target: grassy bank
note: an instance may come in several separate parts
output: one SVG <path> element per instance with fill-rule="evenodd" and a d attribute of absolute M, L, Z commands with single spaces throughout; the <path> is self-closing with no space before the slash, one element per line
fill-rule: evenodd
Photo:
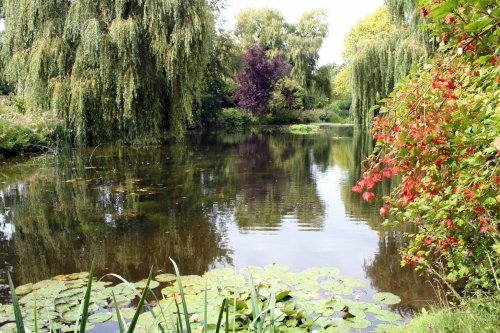
<path fill-rule="evenodd" d="M 500 295 L 490 297 L 477 297 L 469 299 L 462 305 L 454 307 L 438 307 L 434 308 L 429 311 L 424 311 L 420 314 L 414 317 L 408 324 L 393 328 L 387 330 L 387 333 L 426 333 L 430 332 L 443 333 L 450 333 L 454 332 L 467 333 L 478 333 L 476 332 L 488 333 L 498 332 L 500 328 Z"/>
<path fill-rule="evenodd" d="M 0 96 L 0 155 L 6 156 L 24 154 L 22 153 L 37 151 L 45 151 L 54 145 L 56 134 L 59 127 L 57 118 L 54 114 L 50 113 L 33 114 L 25 111 L 23 103 L 20 99 L 4 96 Z"/>

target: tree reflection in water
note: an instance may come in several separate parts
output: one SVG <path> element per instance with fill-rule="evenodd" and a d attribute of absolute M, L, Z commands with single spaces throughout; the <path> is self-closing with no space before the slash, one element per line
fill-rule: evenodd
<path fill-rule="evenodd" d="M 405 243 L 401 232 L 410 231 L 406 225 L 391 229 L 382 228 L 378 212 L 380 199 L 368 204 L 350 190 L 359 176 L 361 160 L 372 147 L 370 140 L 353 132 L 352 127 L 335 128 L 312 135 L 300 136 L 269 129 L 251 133 L 189 135 L 183 143 L 140 149 L 117 147 L 101 147 L 95 150 L 74 151 L 58 159 L 56 164 L 39 167 L 9 164 L 0 167 L 0 220 L 0 254 L 4 279 L 6 270 L 12 270 L 17 284 L 45 279 L 55 275 L 86 270 L 93 257 L 99 273 L 117 272 L 132 280 L 143 279 L 151 266 L 163 271 L 172 271 L 167 258 L 173 257 L 180 265 L 184 274 L 200 274 L 216 266 L 232 266 L 236 255 L 230 245 L 229 230 L 235 228 L 240 234 L 253 233 L 274 234 L 292 226 L 299 232 L 313 231 L 318 240 L 332 235 L 325 235 L 326 223 L 336 224 L 325 214 L 330 203 L 321 198 L 316 176 L 340 169 L 339 190 L 347 220 L 366 224 L 379 235 L 378 249 L 372 260 L 365 261 L 364 269 L 374 289 L 398 293 L 404 301 L 403 307 L 422 307 L 417 300 L 429 298 L 429 289 L 412 270 L 400 269 L 398 249 Z M 392 184 L 386 183 L 377 188 L 378 193 L 388 194 Z M 287 238 L 291 246 L 300 240 Z"/>

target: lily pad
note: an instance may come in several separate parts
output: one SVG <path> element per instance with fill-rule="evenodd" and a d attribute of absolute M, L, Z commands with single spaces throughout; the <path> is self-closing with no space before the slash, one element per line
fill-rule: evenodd
<path fill-rule="evenodd" d="M 390 324 L 381 324 L 377 325 L 374 331 L 374 332 L 379 333 L 386 333 L 391 331 L 395 331 L 393 330 L 398 327 L 398 325 Z"/>
<path fill-rule="evenodd" d="M 392 311 L 383 310 L 375 315 L 376 319 L 380 320 L 381 321 L 392 322 L 397 321 L 402 319 L 401 315 L 397 314 L 399 313 L 390 312 Z"/>
<path fill-rule="evenodd" d="M 147 279 L 144 279 L 138 282 L 134 283 L 134 286 L 139 289 L 143 289 L 146 288 Z M 154 289 L 158 287 L 159 286 L 159 282 L 155 281 L 156 280 L 151 280 L 149 286 L 150 289 Z"/>
<path fill-rule="evenodd" d="M 156 281 L 164 283 L 168 283 L 176 281 L 176 275 L 172 274 L 161 274 L 155 277 L 155 279 Z"/>
<path fill-rule="evenodd" d="M 94 323 L 94 324 L 98 323 L 102 323 L 107 321 L 111 319 L 112 318 L 112 314 L 108 312 L 99 312 L 101 313 L 96 313 L 90 316 L 89 315 L 88 322 L 90 323 Z"/>
<path fill-rule="evenodd" d="M 391 293 L 387 292 L 381 292 L 374 294 L 372 297 L 373 300 L 378 301 L 384 304 L 391 305 L 400 303 L 401 301 L 400 297 Z"/>
<path fill-rule="evenodd" d="M 30 283 L 28 284 L 27 284 L 20 286 L 15 289 L 18 296 L 20 296 L 28 294 L 32 291 L 33 291 L 33 285 L 34 284 Z"/>

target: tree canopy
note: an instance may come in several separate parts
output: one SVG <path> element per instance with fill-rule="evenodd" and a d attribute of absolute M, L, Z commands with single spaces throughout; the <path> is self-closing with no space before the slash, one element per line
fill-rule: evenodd
<path fill-rule="evenodd" d="M 387 97 L 401 79 L 405 77 L 415 64 L 424 62 L 432 49 L 424 36 L 428 35 L 418 27 L 422 20 L 417 14 L 416 1 L 412 0 L 396 1 L 388 0 L 384 6 L 352 28 L 347 38 L 345 55 L 350 67 L 350 80 L 352 91 L 352 107 L 355 125 L 362 130 L 370 129 L 374 114 L 369 110 L 377 104 L 378 100 Z"/>
<path fill-rule="evenodd" d="M 328 33 L 328 28 L 326 12 L 321 9 L 314 10 L 303 14 L 298 22 L 294 23 L 288 23 L 279 11 L 272 9 L 260 9 L 251 8 L 241 11 L 236 19 L 236 25 L 235 34 L 239 41 L 245 46 L 255 44 L 262 45 L 267 52 L 272 56 L 281 55 L 287 58 L 293 66 L 292 73 L 292 78 L 305 88 L 311 88 L 313 73 L 316 68 L 319 57 L 319 51 Z"/>
<path fill-rule="evenodd" d="M 191 120 L 193 99 L 199 96 L 201 77 L 206 65 L 214 27 L 213 16 L 205 0 L 102 0 L 97 2 L 89 0 L 72 1 L 60 0 L 5 0 L 5 21 L 6 27 L 2 47 L 6 78 L 19 95 L 24 96 L 26 108 L 38 112 L 55 112 L 63 121 L 75 142 L 92 144 L 105 140 L 120 139 L 126 142 L 148 142 L 158 140 L 166 129 L 177 135 L 183 132 L 186 122 Z"/>
<path fill-rule="evenodd" d="M 236 77 L 238 88 L 235 94 L 235 99 L 238 105 L 255 113 L 265 113 L 268 109 L 268 102 L 271 96 L 274 84 L 281 79 L 290 74 L 291 68 L 290 64 L 282 57 L 269 57 L 262 46 L 258 45 L 249 45 L 243 59 L 243 65 L 241 70 Z"/>

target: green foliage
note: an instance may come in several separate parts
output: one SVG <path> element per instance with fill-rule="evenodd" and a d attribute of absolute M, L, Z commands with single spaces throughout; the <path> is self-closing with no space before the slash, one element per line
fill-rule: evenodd
<path fill-rule="evenodd" d="M 291 125 L 289 129 L 291 133 L 296 134 L 313 134 L 318 132 L 320 128 L 319 127 L 318 125 L 312 125 L 298 124 L 294 124 L 296 125 Z"/>
<path fill-rule="evenodd" d="M 336 76 L 338 72 L 338 67 L 334 64 L 328 64 L 322 66 L 315 71 L 313 77 L 313 82 L 311 91 L 316 95 L 322 96 L 329 101 L 333 98 L 333 81 Z"/>
<path fill-rule="evenodd" d="M 26 0 L 5 0 L 6 29 L 3 40 L 2 50 L 6 78 L 18 94 L 24 96 L 27 110 L 31 112 L 54 111 L 63 121 L 65 127 L 77 143 L 90 144 L 113 139 L 120 139 L 125 142 L 149 142 L 158 140 L 166 129 L 177 136 L 183 133 L 186 123 L 192 120 L 193 99 L 200 96 L 201 78 L 208 59 L 208 51 L 213 33 L 214 21 L 206 1 L 171 0 L 167 1 L 153 0 L 136 1 L 106 0 L 97 2 L 88 0 L 77 1 L 55 0 L 38 1 Z"/>
<path fill-rule="evenodd" d="M 273 91 L 271 98 L 269 102 L 269 110 L 273 113 L 280 110 L 292 110 L 303 109 L 305 104 L 305 96 L 306 94 L 304 88 L 296 81 L 290 77 L 285 77 L 277 82 L 274 86 Z"/>
<path fill-rule="evenodd" d="M 370 129 L 374 114 L 370 110 L 379 100 L 387 97 L 401 79 L 405 77 L 414 66 L 425 61 L 432 48 L 426 37 L 428 33 L 417 28 L 422 19 L 416 13 L 417 9 L 415 0 L 396 1 L 386 1 L 386 5 L 378 9 L 375 13 L 361 21 L 351 29 L 346 40 L 346 48 L 344 56 L 350 68 L 344 70 L 350 72 L 350 83 L 352 94 L 352 108 L 355 125 L 362 130 Z M 345 72 L 339 79 L 339 93 L 346 93 L 345 84 Z"/>
<path fill-rule="evenodd" d="M 222 111 L 217 122 L 220 127 L 231 129 L 237 129 L 246 127 L 250 125 L 255 124 L 255 118 L 247 111 L 243 109 L 239 108 L 227 108 L 222 110 Z"/>
<path fill-rule="evenodd" d="M 355 55 L 360 44 L 363 44 L 372 39 L 376 36 L 388 33 L 394 30 L 395 28 L 390 22 L 389 11 L 387 5 L 382 5 L 372 14 L 359 21 L 356 25 L 351 28 L 344 41 L 344 52 L 343 57 L 348 64 Z"/>
<path fill-rule="evenodd" d="M 234 78 L 241 65 L 240 55 L 241 51 L 239 45 L 237 45 L 229 34 L 220 28 L 214 38 L 209 55 L 209 61 L 206 67 L 202 85 L 201 99 L 197 104 L 195 116 L 195 123 L 200 127 L 217 126 L 218 117 L 223 107 L 233 105 L 231 98 L 236 89 L 236 84 Z"/>
<path fill-rule="evenodd" d="M 319 51 L 328 33 L 327 15 L 325 10 L 316 10 L 304 13 L 297 24 L 293 26 L 292 33 L 288 37 L 287 42 L 289 46 L 287 52 L 288 56 L 293 66 L 292 73 L 292 77 L 307 90 L 312 86 L 312 75 L 316 67 L 317 62 L 319 58 Z"/>
<path fill-rule="evenodd" d="M 306 90 L 312 86 L 313 78 L 313 73 L 316 69 L 320 49 L 328 32 L 328 27 L 326 13 L 324 10 L 320 9 L 304 13 L 298 22 L 294 24 L 286 22 L 283 16 L 279 11 L 271 9 L 258 9 L 250 8 L 241 12 L 236 18 L 236 25 L 235 34 L 244 47 L 253 44 L 261 45 L 266 49 L 270 56 L 274 56 L 281 55 L 287 58 L 293 66 L 292 73 L 292 78 L 296 81 Z"/>
<path fill-rule="evenodd" d="M 340 96 L 351 95 L 352 91 L 350 79 L 351 77 L 351 68 L 347 65 L 343 65 L 340 69 L 336 74 L 333 80 L 333 96 Z"/>
<path fill-rule="evenodd" d="M 400 175 L 402 180 L 381 210 L 381 215 L 392 221 L 414 222 L 419 228 L 405 249 L 402 264 L 429 270 L 439 276 L 448 287 L 465 287 L 466 292 L 476 289 L 499 291 L 497 272 L 500 259 L 498 225 L 500 217 L 499 176 L 500 150 L 500 69 L 497 64 L 500 59 L 494 50 L 498 49 L 500 13 L 495 11 L 496 1 L 479 1 L 465 2 L 423 1 L 422 14 L 431 16 L 429 27 L 435 35 L 441 38 L 446 35 L 446 43 L 442 43 L 439 53 L 426 65 L 416 70 L 393 92 L 380 111 L 381 115 L 374 120 L 374 139 L 378 140 L 376 151 L 367 162 L 368 169 L 353 190 L 362 193 L 366 201 L 375 197 L 369 190 L 384 177 Z"/>
<path fill-rule="evenodd" d="M 438 332 L 464 332 L 473 333 L 477 332 L 492 333 L 497 332 L 500 325 L 500 300 L 498 295 L 494 296 L 476 297 L 470 299 L 464 304 L 454 307 L 437 307 L 433 308 L 429 311 L 424 310 L 416 316 L 407 324 L 397 327 L 393 327 L 386 330 L 387 333 L 417 333 Z"/>
<path fill-rule="evenodd" d="M 274 331 L 281 332 L 296 330 L 326 330 L 329 326 L 344 331 L 363 328 L 374 327 L 382 322 L 396 322 L 402 319 L 400 315 L 383 308 L 384 300 L 376 300 L 372 303 L 354 300 L 354 293 L 359 294 L 364 286 L 363 280 L 342 275 L 336 267 L 313 268 L 300 272 L 288 272 L 287 265 L 273 264 L 263 267 L 247 267 L 238 272 L 231 268 L 214 269 L 201 276 L 194 275 L 182 276 L 174 261 L 175 275 L 171 274 L 161 291 L 163 297 L 160 301 L 150 287 L 160 285 L 151 276 L 142 282 L 130 283 L 114 273 L 104 276 L 118 278 L 122 283 L 116 284 L 94 280 L 91 273 L 78 273 L 59 276 L 33 284 L 29 284 L 16 288 L 11 284 L 14 312 L 9 305 L 0 305 L 0 311 L 6 319 L 17 318 L 18 327 L 34 328 L 33 312 L 40 313 L 39 329 L 81 332 L 94 329 L 100 330 L 97 324 L 106 323 L 106 330 L 117 325 L 121 333 L 147 330 L 177 333 L 198 331 L 211 332 L 250 330 L 259 333 Z M 12 321 L 2 326 L 2 331 L 13 332 L 17 327 Z M 125 308 L 131 301 L 139 299 L 135 308 Z M 327 297 L 319 299 L 312 295 L 320 292 Z M 392 300 L 399 297 L 389 293 L 383 293 Z M 366 320 L 368 314 L 375 316 L 376 320 Z M 112 308 L 115 312 L 115 316 L 105 310 Z M 16 292 L 22 296 L 17 303 Z M 125 324 L 123 318 L 132 319 Z M 54 321 L 49 320 L 54 312 Z M 156 277 L 159 281 L 165 275 Z M 203 312 L 203 322 L 199 318 Z M 332 295 L 344 295 L 339 298 Z M 81 317 L 81 326 L 77 323 Z M 82 310 L 75 311 L 76 306 Z"/>
<path fill-rule="evenodd" d="M 55 114 L 49 111 L 41 113 L 33 113 L 24 110 L 24 106 L 21 99 L 13 98 L 10 100 L 0 97 L 0 153 L 7 154 L 17 154 L 30 151 L 44 151 L 52 147 L 54 143 L 56 134 L 60 125 Z"/>
<path fill-rule="evenodd" d="M 356 56 L 352 59 L 351 66 L 352 106 L 354 117 L 354 122 L 357 127 L 364 130 L 370 129 L 373 118 L 373 113 L 369 111 L 381 99 L 387 97 L 399 81 L 403 79 L 416 64 L 424 62 L 428 55 L 427 47 L 419 41 L 408 36 L 404 30 L 398 30 L 393 32 L 379 36 L 372 40 L 357 45 Z"/>
<path fill-rule="evenodd" d="M 286 43 L 287 36 L 289 32 L 289 25 L 285 20 L 283 16 L 278 10 L 263 8 L 259 9 L 255 8 L 249 8 L 240 12 L 236 17 L 235 35 L 243 46 L 254 44 L 262 45 L 267 50 L 271 50 L 277 54 L 271 54 L 271 56 L 275 56 L 284 51 Z"/>

